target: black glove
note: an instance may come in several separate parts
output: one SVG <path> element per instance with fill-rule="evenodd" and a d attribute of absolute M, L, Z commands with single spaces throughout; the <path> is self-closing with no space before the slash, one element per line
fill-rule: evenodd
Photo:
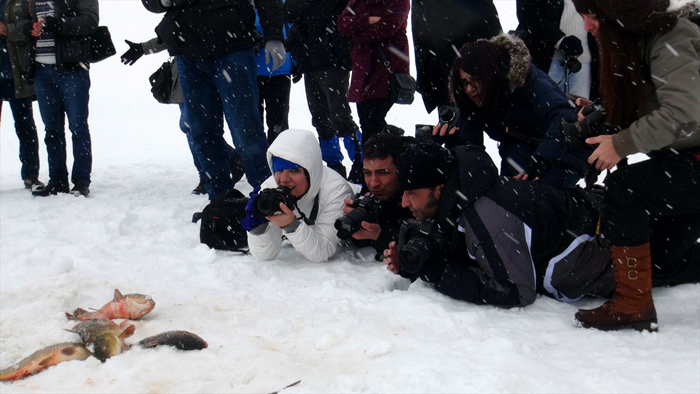
<path fill-rule="evenodd" d="M 142 45 L 137 43 L 134 43 L 128 40 L 124 41 L 129 45 L 130 49 L 124 53 L 121 57 L 121 62 L 126 65 L 132 65 L 145 54 Z"/>
<path fill-rule="evenodd" d="M 583 49 L 581 41 L 578 37 L 570 35 L 564 38 L 560 44 L 559 48 L 563 53 L 565 58 L 577 57 L 583 53 Z"/>
<path fill-rule="evenodd" d="M 526 172 L 529 175 L 528 180 L 534 180 L 539 177 L 547 170 L 552 167 L 552 162 L 536 153 L 530 157 Z"/>
<path fill-rule="evenodd" d="M 48 16 L 45 20 L 42 30 L 43 33 L 50 34 L 60 33 L 63 27 L 63 20 L 52 16 Z"/>

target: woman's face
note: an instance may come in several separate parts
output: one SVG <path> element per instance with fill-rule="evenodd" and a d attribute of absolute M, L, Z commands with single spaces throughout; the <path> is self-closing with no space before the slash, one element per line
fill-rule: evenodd
<path fill-rule="evenodd" d="M 302 197 L 309 189 L 309 184 L 304 169 L 300 167 L 300 168 L 282 170 L 274 172 L 273 176 L 278 186 L 282 186 L 290 188 L 291 194 L 298 198 Z"/>
<path fill-rule="evenodd" d="M 462 70 L 459 70 L 460 78 L 460 82 L 462 87 L 464 91 L 473 102 L 479 107 L 481 107 L 483 102 L 482 86 L 481 82 L 476 80 L 469 74 Z"/>
<path fill-rule="evenodd" d="M 584 29 L 593 35 L 598 42 L 599 38 L 598 35 L 600 22 L 597 19 L 597 14 L 581 14 L 584 22 Z"/>

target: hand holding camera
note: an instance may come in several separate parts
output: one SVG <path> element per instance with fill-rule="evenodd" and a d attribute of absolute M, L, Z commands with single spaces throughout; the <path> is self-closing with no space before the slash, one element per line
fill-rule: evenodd
<path fill-rule="evenodd" d="M 240 222 L 246 230 L 250 231 L 254 228 L 267 222 L 271 222 L 280 227 L 285 227 L 292 223 L 295 217 L 292 210 L 296 208 L 296 197 L 292 195 L 289 188 L 280 186 L 276 188 L 268 188 L 261 191 L 257 186 L 250 195 L 250 199 L 246 207 L 246 217 Z"/>
<path fill-rule="evenodd" d="M 348 239 L 356 233 L 363 230 L 376 230 L 379 228 L 366 228 L 362 226 L 362 222 L 376 222 L 378 214 L 381 208 L 381 202 L 374 196 L 370 194 L 364 196 L 360 194 L 356 194 L 350 202 L 350 204 L 345 204 L 344 213 L 349 206 L 352 210 L 347 209 L 347 213 L 343 217 L 339 218 L 335 221 L 334 226 L 336 228 L 338 237 L 342 240 Z M 363 234 L 360 239 L 369 239 L 370 234 Z M 378 238 L 379 232 L 376 233 Z"/>
<path fill-rule="evenodd" d="M 437 143 L 443 144 L 448 136 L 454 135 L 459 129 L 457 125 L 460 116 L 460 112 L 459 108 L 450 106 L 441 106 L 438 110 L 439 120 L 438 124 L 434 126 L 426 125 L 416 125 L 415 137 L 418 139 L 428 140 L 432 140 Z"/>
<path fill-rule="evenodd" d="M 606 115 L 605 108 L 598 100 L 587 105 L 582 109 L 579 117 L 581 120 L 574 122 L 565 122 L 561 123 L 560 128 L 565 138 L 566 145 L 568 150 L 574 150 L 579 148 L 585 143 L 586 139 L 597 136 L 609 134 L 609 128 L 606 119 Z"/>

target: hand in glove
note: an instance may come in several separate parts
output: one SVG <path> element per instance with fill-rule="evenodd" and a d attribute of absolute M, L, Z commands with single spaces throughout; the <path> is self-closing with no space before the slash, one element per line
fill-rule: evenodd
<path fill-rule="evenodd" d="M 63 20 L 52 16 L 48 16 L 45 20 L 42 30 L 43 33 L 50 34 L 60 33 L 63 27 Z"/>
<path fill-rule="evenodd" d="M 250 194 L 250 198 L 247 203 L 245 210 L 246 216 L 241 220 L 241 224 L 244 229 L 248 231 L 251 231 L 261 225 L 270 222 L 265 218 L 260 218 L 253 215 L 253 207 L 254 201 L 258 195 L 260 188 L 259 186 L 254 188 Z"/>
<path fill-rule="evenodd" d="M 126 65 L 132 65 L 139 59 L 144 55 L 144 50 L 140 43 L 134 43 L 128 40 L 124 40 L 129 46 L 129 50 L 125 52 L 125 53 L 121 55 L 121 62 Z"/>
<path fill-rule="evenodd" d="M 265 64 L 269 66 L 271 59 L 273 64 L 271 70 L 273 71 L 281 67 L 284 63 L 286 59 L 286 54 L 284 46 L 282 42 L 278 40 L 272 40 L 266 42 L 265 47 L 265 59 L 266 57 Z"/>
<path fill-rule="evenodd" d="M 539 154 L 535 153 L 530 157 L 528 165 L 526 170 L 526 174 L 521 179 L 528 180 L 526 179 L 535 180 L 540 178 L 543 173 L 547 170 L 552 167 L 551 161 L 540 156 Z"/>
<path fill-rule="evenodd" d="M 583 53 L 583 49 L 581 41 L 578 37 L 570 35 L 564 38 L 559 45 L 559 49 L 564 53 L 565 58 L 577 57 Z"/>

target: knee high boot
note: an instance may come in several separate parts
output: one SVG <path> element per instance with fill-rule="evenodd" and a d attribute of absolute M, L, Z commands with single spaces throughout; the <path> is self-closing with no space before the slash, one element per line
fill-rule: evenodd
<path fill-rule="evenodd" d="M 651 294 L 652 278 L 651 256 L 649 243 L 639 246 L 629 247 L 615 246 L 611 247 L 612 257 L 615 268 L 616 289 L 611 299 L 598 308 L 590 310 L 580 310 L 574 315 L 578 325 L 587 328 L 594 328 L 606 331 L 628 328 L 632 328 L 638 331 L 658 331 L 657 316 Z"/>

